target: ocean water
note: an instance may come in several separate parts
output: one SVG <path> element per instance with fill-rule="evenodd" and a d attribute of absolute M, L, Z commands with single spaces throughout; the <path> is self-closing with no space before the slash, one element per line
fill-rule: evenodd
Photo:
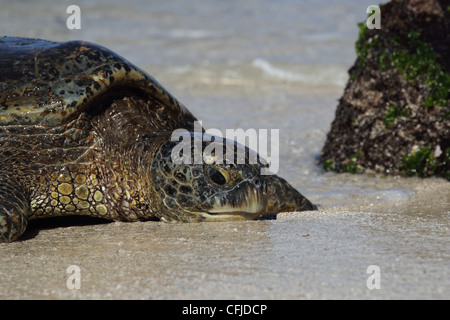
<path fill-rule="evenodd" d="M 318 163 L 319 155 L 334 116 L 335 110 L 348 78 L 347 70 L 355 61 L 354 43 L 358 35 L 357 23 L 365 20 L 367 7 L 374 3 L 364 0 L 315 1 L 306 0 L 186 1 L 180 0 L 158 1 L 69 1 L 12 1 L 0 0 L 0 35 L 44 38 L 57 41 L 81 39 L 100 44 L 113 50 L 152 75 L 194 113 L 207 128 L 228 129 L 280 129 L 279 152 L 279 175 L 283 176 L 321 208 L 353 208 L 384 211 L 395 210 L 411 212 L 410 201 L 419 190 L 448 187 L 448 183 L 439 179 L 427 180 L 377 176 L 324 173 Z M 81 12 L 81 30 L 69 30 L 65 23 L 70 15 L 65 11 L 70 4 L 79 5 Z M 436 203 L 431 204 L 436 212 L 448 215 L 450 196 L 444 193 Z M 429 210 L 416 200 L 417 206 L 412 210 L 424 211 Z"/>

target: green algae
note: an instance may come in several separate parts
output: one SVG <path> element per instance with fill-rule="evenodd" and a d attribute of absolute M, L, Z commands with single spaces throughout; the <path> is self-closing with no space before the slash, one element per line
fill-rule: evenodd
<path fill-rule="evenodd" d="M 358 159 L 365 154 L 361 151 L 358 152 L 350 156 L 348 162 L 343 165 L 342 167 L 342 171 L 345 172 L 351 173 L 353 174 L 360 173 L 363 171 L 361 167 L 358 163 Z"/>
<path fill-rule="evenodd" d="M 443 176 L 447 179 L 450 179 L 450 172 L 448 169 L 450 162 L 450 148 L 447 148 L 444 152 L 443 162 L 441 161 L 435 156 L 434 147 L 426 146 L 412 151 L 412 153 L 403 157 L 402 162 L 398 168 L 410 176 L 417 175 L 421 178 L 435 175 L 441 171 Z"/>
<path fill-rule="evenodd" d="M 338 169 L 333 159 L 327 159 L 323 161 L 323 167 L 324 171 L 331 171 L 329 170 L 345 172 L 354 174 L 361 173 L 363 172 L 363 168 L 358 164 L 358 160 L 364 155 L 364 152 L 360 151 L 350 156 L 347 160 L 342 162 L 340 168 L 341 169 Z"/>
<path fill-rule="evenodd" d="M 428 96 L 424 100 L 423 107 L 428 108 L 434 106 L 446 106 L 449 100 L 450 84 L 450 73 L 445 72 L 442 68 L 439 62 L 441 57 L 435 51 L 432 47 L 420 40 L 420 33 L 416 31 L 412 31 L 407 34 L 406 39 L 408 46 L 412 50 L 400 49 L 394 50 L 390 58 L 391 66 L 397 69 L 406 80 L 410 81 L 412 85 L 416 85 L 420 78 L 429 92 Z M 396 37 L 393 43 L 399 44 L 400 40 Z"/>
<path fill-rule="evenodd" d="M 450 73 L 444 71 L 440 63 L 440 57 L 431 46 L 420 40 L 420 32 L 412 31 L 403 36 L 399 35 L 390 38 L 384 37 L 382 42 L 386 42 L 381 45 L 380 35 L 377 34 L 369 36 L 365 23 L 358 23 L 359 35 L 355 45 L 355 50 L 358 58 L 356 66 L 351 72 L 350 77 L 353 81 L 368 61 L 369 52 L 379 48 L 378 59 L 378 67 L 381 72 L 386 72 L 389 67 L 396 68 L 403 78 L 415 86 L 423 82 L 425 98 L 423 104 L 425 108 L 442 106 L 446 106 L 449 102 L 450 96 Z"/>
<path fill-rule="evenodd" d="M 323 166 L 323 170 L 326 171 L 335 170 L 335 164 L 333 160 L 331 159 L 326 159 L 325 161 L 324 159 L 322 166 Z"/>
<path fill-rule="evenodd" d="M 384 123 L 386 127 L 394 125 L 397 118 L 400 117 L 409 117 L 410 113 L 408 109 L 401 109 L 399 106 L 395 105 L 389 105 L 387 108 L 385 116 L 383 118 L 383 123 Z"/>
<path fill-rule="evenodd" d="M 358 38 L 355 44 L 355 50 L 358 58 L 356 67 L 350 75 L 350 77 L 353 81 L 355 79 L 358 73 L 364 66 L 367 62 L 367 58 L 370 51 L 371 51 L 379 46 L 379 40 L 377 35 L 367 38 L 367 27 L 365 23 L 358 23 L 359 33 Z"/>

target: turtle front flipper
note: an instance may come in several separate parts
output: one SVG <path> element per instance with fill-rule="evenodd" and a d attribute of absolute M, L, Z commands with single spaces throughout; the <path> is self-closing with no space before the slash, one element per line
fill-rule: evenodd
<path fill-rule="evenodd" d="M 23 189 L 13 176 L 12 173 L 8 173 L 4 170 L 0 169 L 0 242 L 10 242 L 18 239 L 22 235 L 26 228 L 28 219 L 27 218 L 28 214 L 30 211 L 30 204 Z"/>

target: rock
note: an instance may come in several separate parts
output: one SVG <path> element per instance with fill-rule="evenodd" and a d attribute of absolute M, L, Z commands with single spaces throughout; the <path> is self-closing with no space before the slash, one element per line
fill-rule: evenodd
<path fill-rule="evenodd" d="M 336 115 L 321 154 L 321 162 L 325 170 L 356 173 L 365 172 L 427 176 L 442 176 L 450 180 L 450 1 L 426 0 L 397 0 L 380 6 L 381 16 L 381 29 L 367 29 L 365 22 L 359 24 L 360 32 L 356 45 L 357 59 L 349 72 L 350 78 L 336 110 Z"/>

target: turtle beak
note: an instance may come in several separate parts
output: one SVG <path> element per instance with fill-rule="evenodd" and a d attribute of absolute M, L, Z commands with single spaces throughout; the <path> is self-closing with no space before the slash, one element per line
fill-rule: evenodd
<path fill-rule="evenodd" d="M 317 210 L 317 207 L 310 202 L 310 201 L 294 188 L 284 179 L 275 175 L 266 176 L 266 180 L 268 197 L 268 208 L 267 213 L 289 212 L 294 211 L 298 211 Z"/>

